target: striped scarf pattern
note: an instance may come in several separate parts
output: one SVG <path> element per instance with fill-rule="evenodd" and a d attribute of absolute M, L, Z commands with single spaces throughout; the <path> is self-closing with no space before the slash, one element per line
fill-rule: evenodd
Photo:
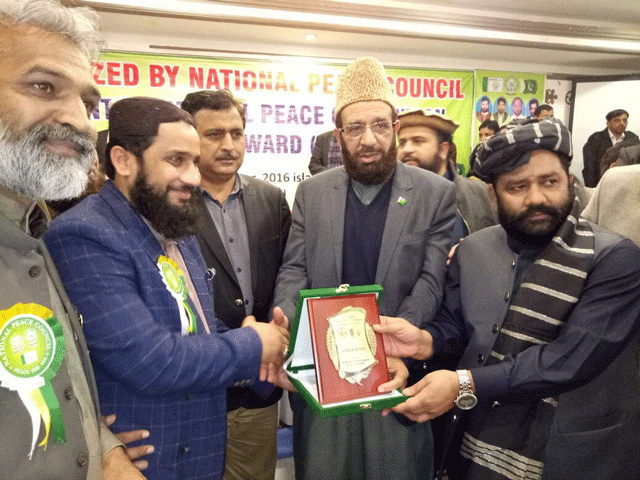
<path fill-rule="evenodd" d="M 515 355 L 534 345 L 546 344 L 556 339 L 565 324 L 564 320 L 579 299 L 593 258 L 595 239 L 593 232 L 587 221 L 579 218 L 577 200 L 571 212 L 552 240 L 529 269 L 512 302 L 486 365 L 501 363 L 506 355 Z M 544 449 L 547 442 L 549 429 L 555 412 L 555 399 L 548 398 L 541 400 L 522 401 L 498 406 L 477 406 L 471 413 L 468 428 L 463 437 L 461 449 L 466 477 L 476 480 L 503 479 L 542 479 Z"/>

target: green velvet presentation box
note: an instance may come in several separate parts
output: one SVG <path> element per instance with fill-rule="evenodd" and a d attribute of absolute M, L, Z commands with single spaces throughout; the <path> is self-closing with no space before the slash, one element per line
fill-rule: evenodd
<path fill-rule="evenodd" d="M 377 387 L 389 379 L 382 335 L 374 333 L 371 325 L 379 323 L 378 300 L 383 290 L 381 285 L 354 286 L 343 285 L 336 288 L 308 289 L 299 291 L 295 321 L 292 325 L 289 349 L 290 354 L 284 366 L 290 380 L 312 409 L 321 417 L 341 416 L 368 410 L 379 410 L 393 407 L 407 399 L 399 390 L 381 394 L 377 392 Z"/>

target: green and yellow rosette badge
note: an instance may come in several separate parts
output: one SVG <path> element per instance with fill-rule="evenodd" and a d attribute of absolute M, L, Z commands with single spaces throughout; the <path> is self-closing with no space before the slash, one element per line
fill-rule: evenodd
<path fill-rule="evenodd" d="M 51 431 L 56 442 L 67 443 L 61 408 L 51 383 L 62 363 L 65 355 L 65 344 L 62 326 L 49 309 L 38 304 L 16 304 L 9 309 L 0 311 L 0 386 L 17 392 L 32 419 L 32 442 L 29 457 L 31 459 L 40 430 L 41 418 L 47 432 L 39 445 L 46 449 Z"/>
<path fill-rule="evenodd" d="M 159 256 L 157 265 L 165 285 L 172 296 L 178 304 L 180 314 L 181 328 L 182 335 L 195 334 L 197 330 L 196 318 L 192 310 L 187 301 L 188 293 L 184 276 L 176 263 L 168 257 L 162 255 Z"/>

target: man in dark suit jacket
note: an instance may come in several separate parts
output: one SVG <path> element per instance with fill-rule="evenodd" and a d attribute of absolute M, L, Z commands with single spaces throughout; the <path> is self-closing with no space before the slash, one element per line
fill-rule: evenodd
<path fill-rule="evenodd" d="M 201 161 L 199 166 L 202 176 L 202 202 L 207 212 L 203 216 L 203 226 L 197 235 L 207 266 L 215 271 L 214 286 L 215 311 L 218 317 L 230 328 L 240 328 L 246 316 L 252 315 L 260 322 L 267 322 L 272 304 L 276 277 L 280 266 L 291 222 L 291 214 L 283 190 L 258 179 L 237 173 L 243 162 L 245 150 L 245 126 L 244 107 L 226 90 L 189 93 L 181 107 L 193 115 L 201 141 Z M 232 387 L 227 391 L 228 429 L 225 479 L 270 479 L 274 477 L 277 458 L 277 403 L 283 391 L 268 384 L 271 388 Z"/>
<path fill-rule="evenodd" d="M 606 122 L 607 128 L 601 131 L 593 133 L 588 139 L 583 148 L 583 172 L 584 183 L 586 187 L 595 187 L 601 177 L 601 160 L 607 149 L 614 145 L 613 139 L 617 143 L 620 141 L 633 139 L 638 140 L 638 136 L 634 133 L 630 131 L 626 131 L 629 113 L 621 109 L 610 111 L 606 116 Z"/>
<path fill-rule="evenodd" d="M 148 480 L 222 479 L 226 439 L 226 388 L 240 382 L 244 384 L 256 381 L 262 362 L 280 361 L 288 340 L 288 331 L 273 324 L 253 323 L 245 328 L 230 330 L 215 318 L 211 285 L 212 274 L 208 271 L 192 233 L 198 228 L 200 175 L 196 165 L 200 155 L 200 141 L 189 114 L 167 102 L 150 98 L 139 97 L 120 100 L 111 107 L 106 172 L 110 179 L 97 196 L 93 195 L 55 219 L 46 240 L 65 287 L 84 319 L 84 331 L 94 365 L 101 403 L 106 412 L 116 412 L 121 429 L 146 428 L 154 439 L 155 453 L 149 456 Z"/>

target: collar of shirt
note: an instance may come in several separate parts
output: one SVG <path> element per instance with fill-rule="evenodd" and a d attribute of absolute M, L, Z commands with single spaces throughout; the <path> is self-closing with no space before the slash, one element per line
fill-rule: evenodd
<path fill-rule="evenodd" d="M 363 184 L 354 180 L 351 180 L 351 184 L 356 195 L 359 200 L 365 205 L 369 205 L 375 198 L 380 191 L 385 185 L 393 177 L 393 173 L 387 180 L 379 184 L 373 185 L 369 185 Z"/>
<path fill-rule="evenodd" d="M 166 240 L 164 236 L 155 229 L 152 225 L 150 221 L 143 216 L 141 216 L 142 219 L 146 225 L 147 225 L 151 232 L 160 244 L 164 249 L 164 247 Z"/>
<path fill-rule="evenodd" d="M 30 201 L 16 195 L 3 189 L 0 192 L 0 210 L 9 220 L 20 228 L 24 232 L 30 235 L 33 227 L 30 223 L 31 217 L 39 217 L 37 222 L 45 222 L 44 228 L 38 228 L 38 230 L 45 230 L 51 218 L 44 202 Z"/>
<path fill-rule="evenodd" d="M 610 137 L 612 144 L 613 145 L 624 140 L 625 138 L 625 132 L 622 133 L 619 138 L 616 138 L 614 134 L 610 131 L 612 130 L 607 129 L 607 131 Z"/>
<path fill-rule="evenodd" d="M 241 198 L 243 194 L 244 188 L 243 184 L 239 175 L 236 174 L 234 186 L 227 198 L 237 196 Z M 204 188 L 200 187 L 201 192 L 205 199 L 209 199 L 219 205 L 221 204 L 212 196 Z"/>

